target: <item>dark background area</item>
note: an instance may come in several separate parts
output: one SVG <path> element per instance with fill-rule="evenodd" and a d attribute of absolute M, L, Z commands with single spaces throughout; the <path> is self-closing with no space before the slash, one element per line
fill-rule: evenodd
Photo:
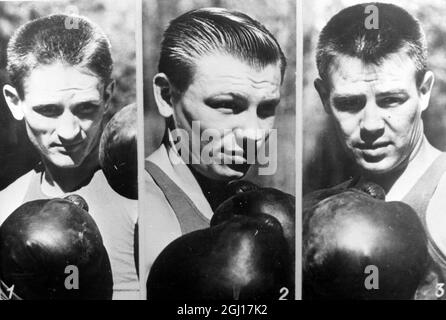
<path fill-rule="evenodd" d="M 147 156 L 159 147 L 164 130 L 164 120 L 158 113 L 154 100 L 152 89 L 152 78 L 157 72 L 160 44 L 162 37 L 162 33 L 170 21 L 181 14 L 193 9 L 212 6 L 238 10 L 261 22 L 277 39 L 288 60 L 288 64 L 281 93 L 282 97 L 277 113 L 275 126 L 278 130 L 278 165 L 276 174 L 269 176 L 258 176 L 252 171 L 248 179 L 261 185 L 274 187 L 290 193 L 295 194 L 295 114 L 296 106 L 295 83 L 295 74 L 296 58 L 295 54 L 296 42 L 296 0 L 281 0 L 277 1 L 255 0 L 241 1 L 219 0 L 193 0 L 165 1 L 143 0 L 143 14 L 144 98 L 145 126 L 145 155 Z"/>
<path fill-rule="evenodd" d="M 347 157 L 334 133 L 334 129 L 324 111 L 318 95 L 313 85 L 314 79 L 318 76 L 315 59 L 315 50 L 319 33 L 331 17 L 344 8 L 364 1 L 341 0 L 317 1 L 303 0 L 303 7 L 304 26 L 303 33 L 304 46 L 303 69 L 303 153 L 303 193 L 337 184 L 347 179 L 355 173 L 352 160 Z M 425 132 L 428 139 L 433 145 L 442 151 L 446 151 L 446 29 L 446 2 L 439 0 L 414 0 L 408 1 L 400 0 L 398 1 L 381 1 L 395 4 L 404 8 L 421 22 L 426 34 L 428 45 L 428 61 L 429 67 L 435 74 L 436 78 L 429 107 L 423 114 Z"/>
<path fill-rule="evenodd" d="M 50 14 L 61 13 L 75 13 L 85 16 L 100 26 L 109 37 L 112 45 L 112 56 L 114 60 L 114 69 L 113 76 L 116 81 L 116 89 L 112 104 L 115 111 L 128 104 L 135 102 L 136 96 L 135 74 L 136 70 L 135 59 L 136 54 L 135 39 L 135 5 L 133 1 L 83 0 L 55 2 L 0 2 L 0 87 L 8 82 L 6 71 L 6 49 L 9 38 L 19 26 L 33 19 Z M 39 157 L 30 144 L 26 135 L 24 121 L 15 121 L 9 110 L 2 94 L 0 94 L 0 190 L 31 169 L 39 161 Z"/>

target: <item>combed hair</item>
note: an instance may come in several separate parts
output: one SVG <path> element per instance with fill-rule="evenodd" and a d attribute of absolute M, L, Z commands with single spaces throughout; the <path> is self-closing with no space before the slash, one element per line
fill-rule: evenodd
<path fill-rule="evenodd" d="M 160 58 L 158 67 L 159 71 L 166 74 L 171 82 L 180 92 L 184 92 L 192 81 L 194 62 L 197 58 L 215 52 L 227 53 L 255 67 L 261 68 L 273 63 L 280 63 L 282 78 L 286 67 L 286 59 L 277 41 L 271 33 L 259 22 L 240 12 L 219 8 L 204 8 L 190 11 L 172 20 L 164 33 L 161 48 Z"/>
<path fill-rule="evenodd" d="M 21 26 L 10 39 L 7 50 L 7 72 L 12 85 L 16 88 L 21 99 L 24 98 L 23 80 L 35 68 L 40 65 L 49 65 L 58 61 L 73 66 L 84 67 L 94 72 L 106 85 L 110 80 L 113 67 L 110 42 L 101 29 L 84 17 L 61 14 L 56 14 L 33 20 Z M 67 28 L 67 21 L 74 21 L 73 25 Z"/>
<path fill-rule="evenodd" d="M 425 35 L 419 22 L 405 10 L 393 4 L 377 3 L 372 2 L 352 6 L 342 10 L 334 16 L 330 20 L 321 32 L 318 43 L 316 57 L 319 74 L 323 80 L 328 80 L 329 67 L 334 57 L 340 54 L 358 58 L 365 62 L 379 65 L 388 55 L 403 50 L 412 60 L 416 67 L 416 77 L 417 85 L 420 84 L 427 69 L 427 47 Z M 365 20 L 369 14 L 365 14 L 365 9 L 369 4 L 378 7 L 378 29 L 366 29 Z"/>

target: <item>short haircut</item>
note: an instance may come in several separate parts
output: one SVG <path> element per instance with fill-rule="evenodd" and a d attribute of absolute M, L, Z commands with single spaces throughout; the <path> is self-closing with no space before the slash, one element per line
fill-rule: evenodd
<path fill-rule="evenodd" d="M 425 35 L 419 22 L 405 10 L 395 5 L 382 3 L 365 3 L 352 6 L 344 9 L 331 18 L 320 34 L 316 57 L 319 74 L 323 80 L 328 80 L 329 67 L 334 57 L 340 54 L 358 58 L 364 62 L 378 65 L 389 55 L 403 50 L 415 64 L 417 86 L 421 83 L 427 68 L 427 47 Z M 378 7 L 378 29 L 368 29 L 365 25 L 366 14 L 365 9 L 369 4 Z"/>
<path fill-rule="evenodd" d="M 49 65 L 59 61 L 69 65 L 87 68 L 94 73 L 106 84 L 110 81 L 113 67 L 113 62 L 111 56 L 111 46 L 109 40 L 100 28 L 84 17 L 61 14 L 55 14 L 30 21 L 20 27 L 9 40 L 7 51 L 7 72 L 12 85 L 17 89 L 20 98 L 24 100 L 24 79 L 32 70 L 40 65 Z M 71 27 L 66 27 L 70 21 L 74 22 Z"/>
<path fill-rule="evenodd" d="M 172 20 L 164 33 L 158 68 L 160 72 L 165 73 L 176 89 L 183 93 L 188 87 L 194 75 L 194 63 L 199 57 L 216 52 L 229 54 L 255 67 L 261 68 L 273 63 L 280 63 L 282 79 L 286 68 L 286 59 L 277 41 L 271 33 L 259 22 L 240 12 L 219 8 L 204 8 L 190 11 Z"/>

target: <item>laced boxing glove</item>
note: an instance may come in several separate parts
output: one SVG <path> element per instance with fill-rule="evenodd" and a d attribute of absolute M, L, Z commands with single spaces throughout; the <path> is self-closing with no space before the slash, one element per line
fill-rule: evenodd
<path fill-rule="evenodd" d="M 235 181 L 228 184 L 228 189 L 232 191 L 232 196 L 218 206 L 211 220 L 211 226 L 214 226 L 233 217 L 238 215 L 249 216 L 255 216 L 261 214 L 265 214 L 273 216 L 279 221 L 281 225 L 290 250 L 294 257 L 295 239 L 295 197 L 274 188 L 261 188 L 250 182 L 246 181 Z"/>
<path fill-rule="evenodd" d="M 113 282 L 110 263 L 108 255 L 103 245 L 101 235 L 96 224 L 93 219 L 84 209 L 88 209 L 85 200 L 78 196 L 70 195 L 68 199 L 36 200 L 23 204 L 10 215 L 0 227 L 0 277 L 4 284 L 18 296 L 23 299 L 112 299 Z"/>
<path fill-rule="evenodd" d="M 228 189 L 233 190 L 234 195 L 218 206 L 211 220 L 211 226 L 214 226 L 235 216 L 246 216 L 253 217 L 264 214 L 269 215 L 277 219 L 281 225 L 287 243 L 288 253 L 287 263 L 290 267 L 288 276 L 289 278 L 288 282 L 293 284 L 287 288 L 289 293 L 287 298 L 294 299 L 295 251 L 295 197 L 276 189 L 270 188 L 262 188 L 246 181 L 236 181 L 228 184 Z"/>
<path fill-rule="evenodd" d="M 303 228 L 303 299 L 412 299 L 419 284 L 426 272 L 428 258 L 426 234 L 417 215 L 411 207 L 401 202 L 387 202 L 383 200 L 384 191 L 377 185 L 370 183 L 363 183 L 352 187 L 346 186 L 324 191 L 326 197 L 317 198 L 314 193 L 304 197 Z M 377 278 L 370 278 L 367 286 L 367 278 L 373 274 Z M 318 197 L 323 193 L 317 192 Z"/>
<path fill-rule="evenodd" d="M 287 248 L 280 223 L 273 217 L 266 215 L 257 215 L 256 217 L 236 216 L 213 227 L 189 233 L 175 240 L 164 249 L 154 262 L 147 281 L 147 295 L 149 300 L 229 300 L 248 300 L 279 299 L 282 287 L 290 287 L 287 277 L 289 270 L 287 260 Z"/>
<path fill-rule="evenodd" d="M 108 182 L 113 189 L 122 196 L 132 199 L 138 199 L 137 168 L 137 109 L 136 104 L 132 104 L 123 108 L 113 116 L 104 129 L 101 137 L 99 149 L 99 158 L 101 167 Z"/>

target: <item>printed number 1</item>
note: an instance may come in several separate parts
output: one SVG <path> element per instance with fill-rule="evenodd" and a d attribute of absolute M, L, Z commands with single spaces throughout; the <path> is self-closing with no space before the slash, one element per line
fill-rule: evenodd
<path fill-rule="evenodd" d="M 443 286 L 444 288 L 444 283 L 437 283 L 436 288 L 437 286 L 436 294 L 435 292 L 436 297 L 438 297 L 439 298 L 443 296 L 445 292 Z"/>
<path fill-rule="evenodd" d="M 14 287 L 14 285 L 10 286 L 12 287 L 5 289 L 9 292 L 9 296 L 8 299 L 11 300 L 13 295 Z"/>

